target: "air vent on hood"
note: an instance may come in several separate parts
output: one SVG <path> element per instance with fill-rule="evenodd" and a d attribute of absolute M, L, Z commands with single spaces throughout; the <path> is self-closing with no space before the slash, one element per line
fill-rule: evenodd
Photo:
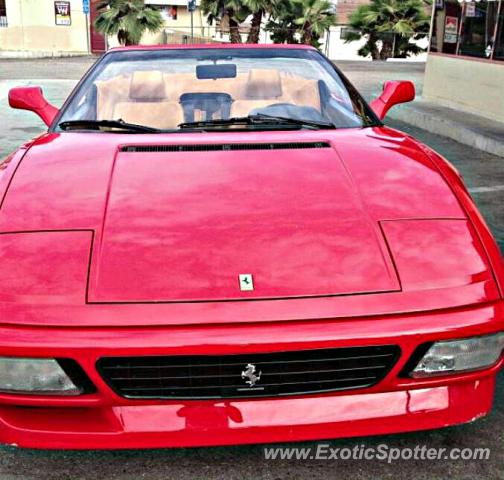
<path fill-rule="evenodd" d="M 326 142 L 292 142 L 288 143 L 248 143 L 226 144 L 217 144 L 175 145 L 130 145 L 121 147 L 121 152 L 187 152 L 210 151 L 265 150 L 305 149 L 326 148 L 330 148 L 330 144 Z"/>

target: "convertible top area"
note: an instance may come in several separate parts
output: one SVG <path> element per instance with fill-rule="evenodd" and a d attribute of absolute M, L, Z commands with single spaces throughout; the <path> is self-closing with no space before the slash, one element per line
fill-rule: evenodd
<path fill-rule="evenodd" d="M 109 49 L 109 52 L 123 51 L 144 50 L 182 50 L 215 49 L 224 50 L 228 49 L 233 50 L 254 49 L 255 50 L 260 49 L 269 50 L 267 49 L 304 50 L 308 50 L 317 51 L 317 49 L 309 45 L 301 44 L 251 44 L 213 43 L 206 43 L 202 44 L 175 44 L 153 45 L 142 45 L 120 46 Z"/>

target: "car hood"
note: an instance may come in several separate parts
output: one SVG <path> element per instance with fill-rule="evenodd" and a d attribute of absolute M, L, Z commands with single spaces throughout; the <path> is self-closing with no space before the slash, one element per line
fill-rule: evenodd
<path fill-rule="evenodd" d="M 48 243 L 55 265 L 53 271 L 72 271 L 65 263 L 65 258 L 82 256 L 85 280 L 75 273 L 72 278 L 85 295 L 85 302 L 98 304 L 211 302 L 341 296 L 398 292 L 402 289 L 383 222 L 413 219 L 466 219 L 456 199 L 433 165 L 413 142 L 398 132 L 383 128 L 326 132 L 275 132 L 219 134 L 154 135 L 90 134 L 81 133 L 49 134 L 35 142 L 16 169 L 0 211 L 0 232 L 21 235 L 28 232 L 54 235 Z M 72 253 L 60 245 L 66 241 L 58 232 L 86 235 L 90 249 Z M 247 275 L 248 286 L 240 282 L 240 275 Z M 65 250 L 60 259 L 56 253 Z"/>
<path fill-rule="evenodd" d="M 242 146 L 236 151 L 231 145 L 220 151 L 201 144 L 185 151 L 182 145 L 162 152 L 157 145 L 151 149 L 130 147 L 117 154 L 102 231 L 100 256 L 95 265 L 95 280 L 91 294 L 93 300 L 107 302 L 194 301 L 334 295 L 392 290 L 398 288 L 393 267 L 378 229 L 369 218 L 335 149 L 325 142 L 297 145 L 271 144 L 273 149 L 264 150 L 258 145 Z"/>

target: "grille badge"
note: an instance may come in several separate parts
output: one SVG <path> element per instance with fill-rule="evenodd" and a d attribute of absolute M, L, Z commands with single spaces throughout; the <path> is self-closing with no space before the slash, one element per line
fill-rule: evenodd
<path fill-rule="evenodd" d="M 250 364 L 247 364 L 244 371 L 242 371 L 241 376 L 250 387 L 254 387 L 260 380 L 262 374 L 261 370 L 257 372 L 256 367 L 255 365 L 248 363 Z"/>

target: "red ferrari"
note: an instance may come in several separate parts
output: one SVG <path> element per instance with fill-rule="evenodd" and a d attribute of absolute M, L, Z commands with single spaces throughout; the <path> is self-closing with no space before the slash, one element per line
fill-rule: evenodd
<path fill-rule="evenodd" d="M 48 131 L 10 155 L 0 166 L 0 442 L 30 448 L 93 449 L 180 447 L 311 440 L 430 429 L 474 421 L 491 411 L 496 375 L 504 362 L 504 271 L 501 253 L 456 170 L 439 155 L 409 136 L 384 126 L 382 120 L 390 106 L 415 98 L 411 82 L 387 82 L 382 95 L 368 106 L 348 80 L 316 49 L 300 46 L 209 46 L 116 48 L 102 57 L 80 82 L 60 111 L 46 102 L 39 87 L 15 88 L 9 94 L 11 107 L 35 111 L 49 127 Z"/>

